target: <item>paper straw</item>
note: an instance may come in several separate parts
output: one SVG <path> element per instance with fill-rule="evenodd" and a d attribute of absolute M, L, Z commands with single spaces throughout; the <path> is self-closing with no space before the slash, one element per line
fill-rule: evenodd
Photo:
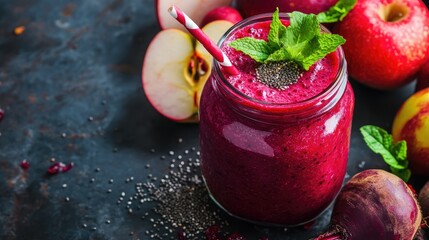
<path fill-rule="evenodd" d="M 228 73 L 232 75 L 237 75 L 239 72 L 231 63 L 229 59 L 216 44 L 212 41 L 210 39 L 198 26 L 198 25 L 183 12 L 178 8 L 172 5 L 168 10 L 171 16 L 172 16 L 186 28 L 190 32 L 192 36 L 196 38 L 205 48 L 219 63 L 226 71 Z"/>

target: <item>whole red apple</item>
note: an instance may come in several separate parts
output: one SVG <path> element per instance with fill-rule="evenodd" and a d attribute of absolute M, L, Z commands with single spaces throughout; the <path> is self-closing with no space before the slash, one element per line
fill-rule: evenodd
<path fill-rule="evenodd" d="M 237 8 L 241 13 L 245 17 L 249 17 L 257 14 L 270 12 L 274 12 L 277 6 L 281 12 L 287 12 L 298 11 L 306 13 L 317 13 L 325 11 L 335 4 L 339 0 L 262 0 L 237 0 Z"/>
<path fill-rule="evenodd" d="M 419 71 L 417 80 L 416 91 L 418 91 L 424 88 L 425 88 L 429 87 L 429 58 L 423 65 Z"/>
<path fill-rule="evenodd" d="M 213 21 L 220 20 L 225 20 L 230 22 L 234 24 L 242 20 L 243 19 L 239 11 L 232 7 L 226 6 L 222 6 L 224 7 L 219 7 L 212 10 L 207 13 L 204 17 L 201 22 L 201 26 L 204 26 L 209 23 Z"/>
<path fill-rule="evenodd" d="M 375 88 L 385 90 L 397 88 L 411 81 L 415 76 L 429 54 L 429 11 L 421 0 L 359 0 L 353 10 L 340 22 L 335 27 L 333 31 L 345 37 L 346 41 L 343 47 L 348 64 L 349 73 L 353 78 L 366 85 Z"/>
<path fill-rule="evenodd" d="M 175 28 L 180 29 L 186 31 L 184 27 L 168 13 L 167 9 L 173 5 L 174 5 L 180 8 L 199 26 L 202 27 L 201 22 L 204 16 L 211 10 L 221 6 L 229 6 L 233 0 L 156 0 L 155 3 L 156 10 L 156 14 L 159 26 L 163 29 Z"/>

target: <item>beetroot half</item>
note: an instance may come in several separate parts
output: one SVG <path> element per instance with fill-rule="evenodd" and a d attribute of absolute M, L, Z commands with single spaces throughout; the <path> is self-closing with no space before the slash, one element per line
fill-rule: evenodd
<path fill-rule="evenodd" d="M 331 224 L 329 231 L 314 239 L 317 240 L 370 240 L 374 239 L 393 240 L 412 240 L 420 226 L 422 219 L 420 208 L 413 193 L 406 183 L 396 176 L 383 170 L 373 170 L 367 170 L 357 174 L 344 186 L 337 198 L 333 210 Z"/>

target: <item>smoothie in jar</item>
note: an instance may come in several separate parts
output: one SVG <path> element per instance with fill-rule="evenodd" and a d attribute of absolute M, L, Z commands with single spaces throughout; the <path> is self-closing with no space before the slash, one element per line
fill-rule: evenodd
<path fill-rule="evenodd" d="M 250 221 L 259 223 L 290 226 L 301 224 L 312 220 L 325 210 L 333 201 L 340 189 L 345 176 L 349 149 L 352 115 L 354 104 L 354 94 L 347 80 L 346 64 L 341 47 L 334 51 L 312 65 L 308 71 L 303 71 L 296 82 L 281 88 L 257 80 L 257 70 L 260 65 L 251 58 L 229 46 L 230 41 L 248 36 L 266 40 L 270 29 L 271 15 L 259 15 L 245 20 L 232 28 L 219 43 L 221 48 L 240 71 L 239 75 L 232 76 L 223 72 L 219 65 L 215 64 L 211 77 L 208 81 L 201 97 L 200 108 L 200 130 L 201 162 L 203 177 L 213 200 L 231 215 Z M 281 15 L 282 21 L 288 26 L 289 19 L 287 15 Z"/>

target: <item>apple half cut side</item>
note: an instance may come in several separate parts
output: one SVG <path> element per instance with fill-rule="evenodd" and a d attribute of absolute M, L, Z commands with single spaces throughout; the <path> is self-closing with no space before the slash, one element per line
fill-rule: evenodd
<path fill-rule="evenodd" d="M 179 23 L 168 13 L 167 9 L 173 5 L 175 5 L 188 15 L 197 25 L 201 27 L 201 22 L 202 20 L 208 12 L 218 7 L 225 6 L 229 6 L 233 0 L 155 0 L 156 7 L 157 19 L 161 29 L 166 29 L 173 28 L 180 29 L 185 31 L 185 28 Z"/>
<path fill-rule="evenodd" d="M 149 101 L 154 108 L 163 115 L 175 121 L 180 121 L 189 118 L 194 112 L 194 107 L 193 92 L 191 87 L 187 81 L 185 72 L 188 66 L 189 60 L 194 53 L 193 42 L 193 38 L 188 34 L 182 31 L 175 29 L 169 29 L 160 32 L 156 35 L 148 47 L 144 60 L 142 72 L 142 82 L 145 93 Z"/>
<path fill-rule="evenodd" d="M 166 117 L 175 121 L 182 122 L 198 122 L 197 114 L 199 99 L 205 83 L 210 75 L 213 58 L 204 48 L 200 43 L 196 43 L 191 35 L 177 29 L 166 29 L 157 34 L 149 45 L 144 60 L 142 74 L 142 82 L 144 91 L 151 105 L 160 113 Z M 213 42 L 218 42 L 220 38 L 233 24 L 227 21 L 220 20 L 209 23 L 202 29 L 209 37 Z"/>

